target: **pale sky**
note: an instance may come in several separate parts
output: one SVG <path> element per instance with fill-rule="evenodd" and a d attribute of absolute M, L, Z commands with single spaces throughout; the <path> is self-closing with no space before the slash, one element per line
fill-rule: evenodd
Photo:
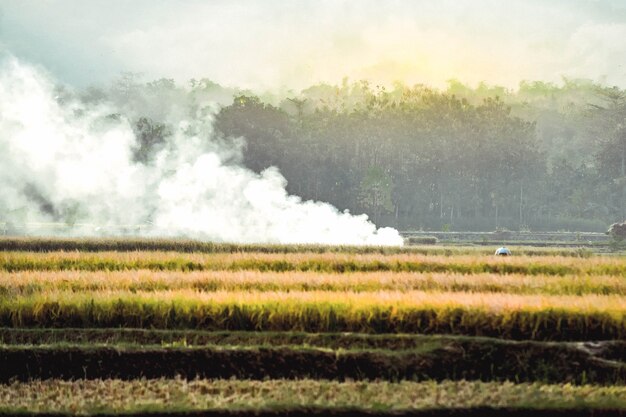
<path fill-rule="evenodd" d="M 320 82 L 340 82 L 343 77 L 389 83 L 398 80 L 408 84 L 421 83 L 442 87 L 451 78 L 474 85 L 481 81 L 515 88 L 521 80 L 560 81 L 562 77 L 586 78 L 626 88 L 626 0 L 417 0 L 413 1 L 343 0 L 247 0 L 176 0 L 0 0 L 0 49 L 26 61 L 44 68 L 59 80 L 79 87 L 106 83 L 124 71 L 141 72 L 148 79 L 167 77 L 180 81 L 205 77 L 224 85 L 258 89 L 284 87 L 298 89 Z"/>

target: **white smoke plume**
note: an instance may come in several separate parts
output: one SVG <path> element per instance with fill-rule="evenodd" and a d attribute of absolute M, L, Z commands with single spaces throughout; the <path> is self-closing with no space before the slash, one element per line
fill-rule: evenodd
<path fill-rule="evenodd" d="M 363 215 L 356 216 L 340 212 L 330 204 L 303 200 L 286 192 L 286 180 L 275 167 L 258 174 L 240 166 L 240 149 L 214 139 L 207 141 L 211 135 L 210 120 L 199 128 L 181 120 L 173 135 L 150 163 L 138 163 L 133 160 L 133 150 L 137 144 L 131 125 L 122 117 L 111 117 L 112 110 L 102 105 L 89 107 L 76 101 L 65 102 L 55 97 L 53 82 L 37 70 L 12 58 L 0 63 L 0 221 L 27 223 L 64 222 L 69 225 L 58 233 L 81 235 L 99 235 L 134 234 L 156 236 L 182 236 L 206 240 L 231 242 L 402 245 L 402 239 L 395 229 L 378 228 Z"/>

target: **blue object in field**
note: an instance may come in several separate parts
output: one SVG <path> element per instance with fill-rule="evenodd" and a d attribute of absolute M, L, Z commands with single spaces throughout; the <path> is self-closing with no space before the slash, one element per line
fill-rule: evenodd
<path fill-rule="evenodd" d="M 504 246 L 499 248 L 495 251 L 495 255 L 508 256 L 512 255 L 510 250 Z"/>

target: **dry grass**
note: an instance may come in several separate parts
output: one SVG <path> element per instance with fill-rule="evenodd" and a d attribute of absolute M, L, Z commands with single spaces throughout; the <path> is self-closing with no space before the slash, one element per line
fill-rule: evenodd
<path fill-rule="evenodd" d="M 619 295 L 589 295 L 584 297 L 568 295 L 531 295 L 455 292 L 395 291 L 358 292 L 350 291 L 225 291 L 201 292 L 187 289 L 158 291 L 107 291 L 81 292 L 52 291 L 41 294 L 0 300 L 1 305 L 5 305 L 30 301 L 55 302 L 61 304 L 76 304 L 86 300 L 108 302 L 128 299 L 145 303 L 152 302 L 210 305 L 288 305 L 295 306 L 304 304 L 348 306 L 352 309 L 365 310 L 376 307 L 392 307 L 396 311 L 406 308 L 429 306 L 437 309 L 476 308 L 486 311 L 501 312 L 523 310 L 535 311 L 552 310 L 572 311 L 584 313 L 609 312 L 620 317 L 626 310 L 626 297 Z"/>
<path fill-rule="evenodd" d="M 626 258 L 611 257 L 580 258 L 547 251 L 539 256 L 495 257 L 481 250 L 444 250 L 267 246 L 202 244 L 197 242 L 101 240 L 34 241 L 26 239 L 14 247 L 33 251 L 63 248 L 99 252 L 0 252 L 0 326 L 51 328 L 117 328 L 221 330 L 318 332 L 455 334 L 519 339 L 564 340 L 626 339 Z M 91 413 L 222 409 L 226 410 L 319 407 L 391 411 L 443 407 L 609 407 L 626 409 L 625 387 L 608 387 L 469 382 L 417 383 L 298 381 L 189 381 L 173 380 L 37 381 L 0 385 L 0 414 L 4 411 Z M 127 251 L 134 249 L 175 249 L 179 252 Z M 8 248 L 16 242 L 0 240 Z"/>
<path fill-rule="evenodd" d="M 409 254 L 301 253 L 241 253 L 185 254 L 173 252 L 104 252 L 96 253 L 65 252 L 43 253 L 1 252 L 0 258 L 0 310 L 0 326 L 188 328 L 222 330 L 355 331 L 368 333 L 399 332 L 448 333 L 516 338 L 580 340 L 626 337 L 626 283 L 622 278 L 626 271 L 626 259 L 613 257 L 567 258 L 554 256 L 505 258 L 473 255 L 448 256 Z"/>
<path fill-rule="evenodd" d="M 461 255 L 453 257 L 438 255 L 395 254 L 389 255 L 375 254 L 325 253 L 296 253 L 276 254 L 254 253 L 185 254 L 174 252 L 101 252 L 97 254 L 76 252 L 31 253 L 27 252 L 1 252 L 0 257 L 0 270 L 11 271 L 42 270 L 86 270 L 90 271 L 143 269 L 181 271 L 208 270 L 251 270 L 280 272 L 289 271 L 334 272 L 442 272 L 470 274 L 481 273 L 539 275 L 617 275 L 622 276 L 626 274 L 626 258 L 616 257 L 594 257 L 590 259 L 558 256 L 516 257 L 498 257 L 483 255 Z"/>
<path fill-rule="evenodd" d="M 493 253 L 493 247 L 451 246 L 435 246 L 431 245 L 395 247 L 312 245 L 274 244 L 243 244 L 207 242 L 184 239 L 144 238 L 66 238 L 44 237 L 0 237 L 0 251 L 26 251 L 37 252 L 70 251 L 95 252 L 110 251 L 165 251 L 209 253 L 232 253 L 245 252 L 268 253 L 360 253 L 401 254 L 399 253 L 455 256 L 463 254 L 476 254 L 489 255 Z M 582 257 L 588 257 L 593 256 L 589 250 L 577 248 L 543 248 L 524 246 L 517 246 L 513 249 L 516 255 L 527 255 L 531 256 L 552 255 Z"/>
<path fill-rule="evenodd" d="M 541 275 L 533 276 L 514 274 L 505 275 L 482 273 L 472 275 L 453 273 L 440 273 L 380 272 L 338 274 L 334 273 L 234 271 L 172 272 L 141 270 L 123 271 L 32 271 L 9 273 L 0 271 L 0 295 L 9 296 L 27 295 L 52 291 L 70 291 L 74 292 L 118 290 L 139 291 L 155 291 L 187 289 L 201 291 L 347 291 L 355 292 L 396 291 L 485 292 L 523 294 L 576 295 L 592 294 L 607 295 L 626 295 L 626 279 L 616 276 L 581 276 L 573 275 L 563 276 Z"/>
<path fill-rule="evenodd" d="M 208 410 L 266 410 L 320 407 L 330 409 L 353 408 L 380 412 L 440 408 L 504 407 L 537 409 L 542 408 L 597 408 L 626 409 L 626 387 L 583 386 L 472 382 L 463 381 L 437 383 L 433 382 L 340 382 L 305 380 L 294 381 L 282 380 L 263 381 L 233 380 L 203 380 L 162 379 L 158 380 L 91 380 L 65 381 L 53 380 L 12 383 L 0 386 L 0 412 L 18 411 L 29 412 L 58 412 L 76 414 L 86 414 L 118 412 Z"/>
<path fill-rule="evenodd" d="M 342 331 L 373 333 L 445 333 L 537 339 L 579 340 L 621 338 L 626 337 L 626 297 L 614 295 L 563 296 L 452 292 L 386 291 L 360 293 L 350 292 L 297 291 L 287 292 L 255 292 L 233 291 L 200 292 L 191 290 L 174 290 L 153 292 L 101 291 L 84 293 L 68 292 L 50 292 L 0 300 L 0 325 L 11 327 L 97 327 L 194 328 L 211 330 Z"/>

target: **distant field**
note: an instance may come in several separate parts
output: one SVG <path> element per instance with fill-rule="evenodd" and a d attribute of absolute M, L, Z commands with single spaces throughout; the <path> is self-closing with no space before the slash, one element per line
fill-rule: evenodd
<path fill-rule="evenodd" d="M 436 254 L 449 256 L 463 254 L 478 254 L 489 255 L 493 254 L 493 249 L 480 246 L 445 246 L 424 245 L 396 247 L 353 246 L 304 245 L 259 244 L 238 244 L 203 242 L 193 240 L 156 238 L 152 239 L 140 238 L 55 238 L 21 237 L 0 237 L 0 251 L 25 251 L 42 252 L 65 251 L 99 252 L 110 251 L 172 251 L 186 253 L 192 252 L 197 253 L 299 253 L 307 252 L 312 253 L 370 253 L 393 254 L 405 253 L 412 254 Z M 551 248 L 519 245 L 514 248 L 515 254 L 528 256 L 552 254 L 562 256 L 590 256 L 593 251 L 583 248 L 575 248 L 555 247 Z"/>
<path fill-rule="evenodd" d="M 61 251 L 40 253 L 26 252 L 0 252 L 0 269 L 8 272 L 60 270 L 109 271 L 138 270 L 142 269 L 168 271 L 236 271 L 245 270 L 269 272 L 307 271 L 329 273 L 364 272 L 417 272 L 474 274 L 479 273 L 541 275 L 626 275 L 626 257 L 565 257 L 552 255 L 532 256 L 497 257 L 482 254 L 474 255 L 463 254 L 454 256 L 414 254 L 396 254 L 310 253 L 220 253 L 204 254 L 168 252 L 108 252 L 90 253 Z"/>
<path fill-rule="evenodd" d="M 511 258 L 494 257 L 491 248 L 445 247 L 375 248 L 357 247 L 228 245 L 170 240 L 110 239 L 0 239 L 0 405 L 0 414 L 23 412 L 135 413 L 208 411 L 277 415 L 281 413 L 357 415 L 377 412 L 406 415 L 522 415 L 532 409 L 533 415 L 550 415 L 556 408 L 571 415 L 615 415 L 626 410 L 626 257 L 597 255 L 575 249 L 519 248 Z"/>

